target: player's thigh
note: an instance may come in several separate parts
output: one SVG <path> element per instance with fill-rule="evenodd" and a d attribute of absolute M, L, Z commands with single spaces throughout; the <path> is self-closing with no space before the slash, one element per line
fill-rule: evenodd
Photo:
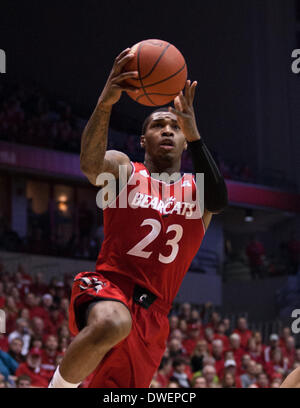
<path fill-rule="evenodd" d="M 107 300 L 98 300 L 92 304 L 88 311 L 86 318 L 87 326 L 93 330 L 94 337 L 103 338 L 106 334 L 113 341 L 115 340 L 120 341 L 129 335 L 132 325 L 132 320 L 131 315 L 127 307 L 122 302 Z"/>

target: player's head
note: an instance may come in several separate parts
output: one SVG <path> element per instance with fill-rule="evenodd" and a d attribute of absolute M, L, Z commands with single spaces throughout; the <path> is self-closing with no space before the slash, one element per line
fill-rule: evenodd
<path fill-rule="evenodd" d="M 145 120 L 142 127 L 142 133 L 140 143 L 142 148 L 144 148 L 147 155 L 151 158 L 157 160 L 161 163 L 171 164 L 181 159 L 182 152 L 187 149 L 187 143 L 185 137 L 178 124 L 176 115 L 168 111 L 168 107 L 163 107 L 152 112 Z"/>

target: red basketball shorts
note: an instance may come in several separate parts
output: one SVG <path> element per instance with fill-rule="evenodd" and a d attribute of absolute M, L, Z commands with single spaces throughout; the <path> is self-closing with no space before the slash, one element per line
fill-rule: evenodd
<path fill-rule="evenodd" d="M 86 307 L 91 301 L 100 300 L 113 300 L 123 303 L 131 313 L 132 321 L 132 328 L 129 335 L 107 353 L 89 379 L 87 387 L 92 388 L 148 388 L 155 373 L 159 366 L 164 353 L 169 332 L 168 312 L 171 306 L 157 298 L 147 309 L 142 306 L 145 295 L 138 294 L 138 301 L 136 295 L 136 289 L 144 291 L 128 279 L 112 272 L 82 272 L 75 277 L 71 297 L 69 315 L 69 325 L 71 333 L 75 336 L 86 325 L 85 316 Z"/>

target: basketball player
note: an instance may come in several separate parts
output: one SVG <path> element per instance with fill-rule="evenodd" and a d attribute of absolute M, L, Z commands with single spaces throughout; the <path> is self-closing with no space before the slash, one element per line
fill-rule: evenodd
<path fill-rule="evenodd" d="M 288 375 L 280 386 L 280 388 L 300 388 L 300 367 L 298 367 L 295 369 Z"/>
<path fill-rule="evenodd" d="M 174 100 L 175 108 L 154 111 L 145 121 L 140 143 L 145 150 L 145 163 L 132 163 L 127 155 L 118 151 L 106 150 L 108 129 L 112 106 L 120 99 L 123 90 L 136 91 L 134 87 L 124 85 L 124 80 L 137 77 L 137 72 L 122 72 L 123 66 L 134 56 L 127 48 L 116 59 L 96 107 L 83 132 L 80 158 L 82 171 L 93 185 L 99 185 L 97 178 L 99 174 L 111 173 L 117 180 L 121 164 L 126 171 L 125 181 L 115 201 L 116 205 L 124 197 L 136 205 L 120 208 L 107 206 L 104 210 L 104 241 L 96 265 L 96 272 L 82 272 L 75 276 L 70 305 L 70 331 L 76 336 L 66 352 L 48 387 L 76 388 L 83 380 L 89 377 L 88 387 L 97 388 L 127 387 L 138 388 L 148 387 L 164 353 L 169 331 L 168 313 L 186 272 L 199 248 L 213 214 L 221 212 L 227 204 L 227 191 L 225 183 L 215 163 L 202 140 L 197 128 L 193 107 L 196 82 L 187 81 L 184 94 L 180 93 Z M 177 193 L 187 189 L 194 194 L 196 187 L 194 174 L 180 174 L 182 152 L 188 148 L 190 149 L 196 173 L 204 173 L 205 184 L 204 205 L 205 209 L 201 217 L 187 217 L 193 205 L 182 201 Z M 165 183 L 152 173 L 179 174 L 174 183 L 169 183 L 171 191 L 169 197 L 163 197 L 161 191 Z M 153 188 L 149 194 L 149 182 Z"/>

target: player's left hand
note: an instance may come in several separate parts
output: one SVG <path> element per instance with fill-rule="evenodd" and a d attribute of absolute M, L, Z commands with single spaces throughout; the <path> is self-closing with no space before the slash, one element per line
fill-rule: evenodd
<path fill-rule="evenodd" d="M 200 135 L 197 127 L 194 110 L 193 104 L 196 86 L 197 86 L 197 81 L 193 81 L 192 85 L 190 80 L 187 80 L 184 91 L 184 95 L 182 91 L 176 96 L 174 100 L 174 104 L 175 108 L 169 107 L 169 111 L 173 113 L 177 116 L 178 125 L 179 125 L 188 142 L 200 139 Z"/>

